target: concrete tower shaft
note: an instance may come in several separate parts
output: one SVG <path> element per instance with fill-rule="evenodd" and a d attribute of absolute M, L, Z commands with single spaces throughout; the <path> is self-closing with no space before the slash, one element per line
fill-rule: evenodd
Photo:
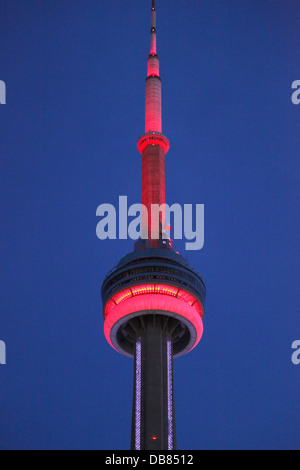
<path fill-rule="evenodd" d="M 136 341 L 136 348 L 134 374 L 134 390 L 131 443 L 131 449 L 136 450 L 146 449 L 151 450 L 165 449 L 176 450 L 176 435 L 173 386 L 173 361 L 171 328 L 168 324 L 167 317 L 155 314 L 144 317 L 143 326 Z"/>

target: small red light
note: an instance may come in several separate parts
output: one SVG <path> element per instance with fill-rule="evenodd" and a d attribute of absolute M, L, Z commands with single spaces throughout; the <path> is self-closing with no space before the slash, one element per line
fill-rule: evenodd
<path fill-rule="evenodd" d="M 157 437 L 156 436 L 152 436 L 152 440 L 157 440 Z"/>

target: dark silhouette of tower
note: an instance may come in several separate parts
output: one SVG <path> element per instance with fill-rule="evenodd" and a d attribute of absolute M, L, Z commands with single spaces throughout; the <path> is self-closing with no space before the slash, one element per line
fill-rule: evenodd
<path fill-rule="evenodd" d="M 159 60 L 156 47 L 156 17 L 155 0 L 152 0 L 151 19 L 151 43 L 146 84 L 145 134 L 138 140 L 138 149 L 142 156 L 142 204 L 148 209 L 147 214 L 142 215 L 142 238 L 136 242 L 134 252 L 126 256 L 105 278 L 102 288 L 103 309 L 105 322 L 104 327 L 105 336 L 110 344 L 123 355 L 134 358 L 134 389 L 131 446 L 132 450 L 176 450 L 176 435 L 173 384 L 173 358 L 186 354 L 197 345 L 203 334 L 203 309 L 206 291 L 203 281 L 182 256 L 173 251 L 171 241 L 165 237 L 164 211 L 159 212 L 159 217 L 151 217 L 151 206 L 165 204 L 165 156 L 169 149 L 169 141 L 162 133 L 161 94 L 161 80 L 159 72 Z"/>

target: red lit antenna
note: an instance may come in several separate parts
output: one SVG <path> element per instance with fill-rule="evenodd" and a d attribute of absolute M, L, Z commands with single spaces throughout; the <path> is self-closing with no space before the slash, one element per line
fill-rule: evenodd
<path fill-rule="evenodd" d="M 151 41 L 150 54 L 156 55 L 156 15 L 155 0 L 152 0 L 151 19 Z"/>
<path fill-rule="evenodd" d="M 156 205 L 161 206 L 165 204 L 165 156 L 169 149 L 169 141 L 162 133 L 162 94 L 159 64 L 159 57 L 157 53 L 156 28 L 156 15 L 155 0 L 152 0 L 151 19 L 151 38 L 150 53 L 148 60 L 146 87 L 145 112 L 145 134 L 139 139 L 138 148 L 142 156 L 142 203 L 148 210 L 148 236 L 150 248 L 158 247 L 164 230 L 165 220 L 165 215 L 163 209 L 159 215 L 159 220 L 151 215 L 152 206 Z M 145 233 L 146 222 L 145 218 L 142 214 L 142 232 Z"/>

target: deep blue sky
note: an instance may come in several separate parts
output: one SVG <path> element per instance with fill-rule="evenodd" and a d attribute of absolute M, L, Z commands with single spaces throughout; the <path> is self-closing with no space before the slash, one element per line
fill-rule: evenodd
<path fill-rule="evenodd" d="M 96 207 L 103 202 L 117 204 L 119 194 L 128 196 L 130 204 L 140 201 L 141 160 L 135 145 L 144 128 L 144 83 L 149 42 L 151 0 L 1 0 L 0 5 L 0 79 L 7 83 L 7 105 L 0 108 L 0 212 L 1 302 L 0 337 L 7 345 L 7 366 L 0 366 L 1 387 L 0 412 L 0 449 L 128 449 L 130 439 L 133 363 L 110 348 L 103 337 L 100 288 L 105 275 L 132 247 L 132 241 L 99 241 L 96 237 Z M 163 128 L 172 145 L 166 161 L 167 202 L 205 204 L 205 247 L 200 251 L 187 253 L 189 262 L 200 272 L 207 286 L 205 330 L 202 342 L 191 354 L 175 361 L 175 388 L 178 449 L 299 449 L 299 386 L 300 368 L 291 363 L 291 343 L 300 337 L 299 302 L 299 187 L 300 107 L 291 103 L 291 82 L 300 79 L 299 54 L 299 0 L 158 0 L 158 42 L 163 83 Z M 183 242 L 175 244 L 184 256 Z"/>

